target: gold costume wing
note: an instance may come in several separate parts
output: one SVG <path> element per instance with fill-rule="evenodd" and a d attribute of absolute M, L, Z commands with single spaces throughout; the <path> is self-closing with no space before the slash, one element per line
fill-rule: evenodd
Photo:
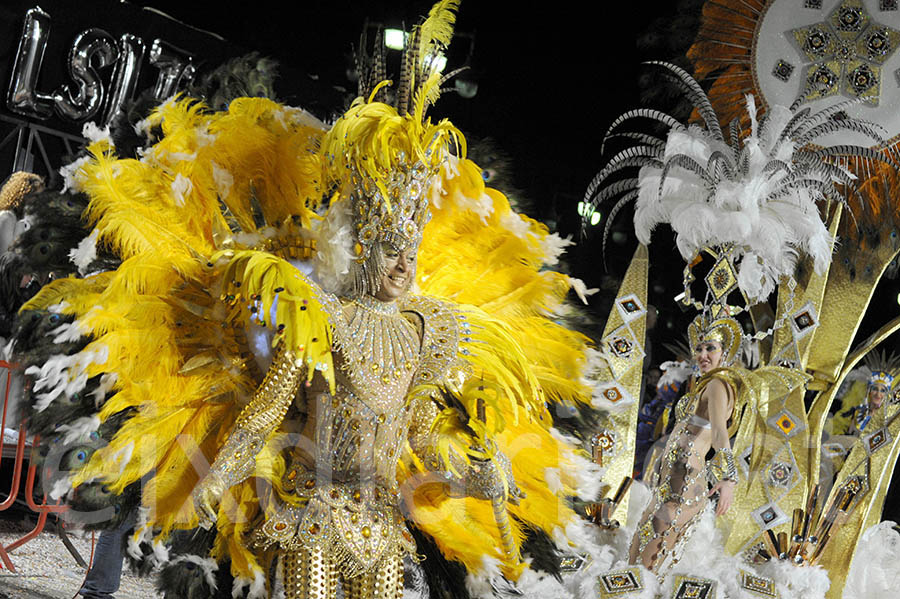
<path fill-rule="evenodd" d="M 432 200 L 432 217 L 425 230 L 419 256 L 417 283 L 421 292 L 448 304 L 465 322 L 456 356 L 468 377 L 463 385 L 445 379 L 470 416 L 476 415 L 479 399 L 487 405 L 485 426 L 474 435 L 480 442 L 490 438 L 510 460 L 513 479 L 525 496 L 518 505 L 506 504 L 505 515 L 499 517 L 489 501 L 449 495 L 444 484 L 416 484 L 407 505 L 411 508 L 411 520 L 433 538 L 446 557 L 463 563 L 471 573 L 485 573 L 490 562 L 513 580 L 525 569 L 519 557 L 526 528 L 541 529 L 564 549 L 571 547 L 568 535 L 585 523 L 568 504 L 572 496 L 595 500 L 600 485 L 599 474 L 575 439 L 568 439 L 555 430 L 547 402 L 591 404 L 591 389 L 587 380 L 589 338 L 558 323 L 567 293 L 582 283 L 550 269 L 568 242 L 550 233 L 544 225 L 515 212 L 501 192 L 485 187 L 480 168 L 469 160 L 460 160 L 444 168 L 441 197 Z M 411 452 L 401 467 L 400 479 L 414 482 L 427 471 Z M 445 438 L 455 437 L 467 423 L 452 416 L 444 427 Z M 471 440 L 474 432 L 470 430 L 459 438 Z M 504 532 L 502 520 L 510 527 Z"/>
<path fill-rule="evenodd" d="M 114 415 L 129 415 L 117 433 L 72 479 L 73 486 L 101 479 L 115 494 L 145 478 L 143 504 L 150 510 L 143 524 L 147 531 L 193 528 L 198 520 L 189 496 L 223 444 L 244 405 L 262 380 L 263 371 L 250 350 L 248 333 L 253 325 L 272 328 L 275 342 L 281 342 L 308 365 L 307 378 L 320 371 L 333 385 L 330 330 L 318 287 L 301 274 L 287 259 L 309 257 L 314 244 L 308 230 L 318 199 L 314 150 L 321 131 L 306 113 L 257 98 L 233 101 L 226 113 L 209 113 L 189 99 L 160 106 L 150 123 L 161 127 L 164 137 L 138 160 L 116 160 L 114 148 L 101 141 L 90 146 L 92 157 L 75 172 L 78 184 L 92 199 L 86 215 L 95 223 L 98 242 L 114 249 L 124 260 L 118 270 L 81 280 L 65 278 L 46 287 L 23 309 L 49 309 L 76 316 L 70 334 L 92 339 L 85 349 L 66 360 L 60 372 L 40 373 L 50 392 L 62 386 L 64 395 L 77 391 L 78 381 L 99 375 L 113 376 L 115 393 L 101 406 L 97 415 L 100 425 Z M 261 570 L 253 555 L 242 546 L 242 534 L 259 507 L 255 485 L 246 482 L 231 489 L 222 504 L 216 555 L 230 554 L 235 576 L 252 579 Z M 278 456 L 265 449 L 257 460 L 256 475 L 271 480 L 279 476 Z"/>
<path fill-rule="evenodd" d="M 333 384 L 330 316 L 322 289 L 298 270 L 294 261 L 322 257 L 316 246 L 338 243 L 323 232 L 316 210 L 324 190 L 317 148 L 324 130 L 308 114 L 261 99 L 238 99 L 225 112 L 211 113 L 189 99 L 165 104 L 152 115 L 148 126 L 161 128 L 162 138 L 137 160 L 117 160 L 114 148 L 102 140 L 90 146 L 92 157 L 75 172 L 76 184 L 92 199 L 86 216 L 95 224 L 98 243 L 106 244 L 124 259 L 118 270 L 81 280 L 65 279 L 48 286 L 25 307 L 74 314 L 71 334 L 92 339 L 53 379 L 62 384 L 85 377 L 111 375 L 115 394 L 98 409 L 101 423 L 116 415 L 129 416 L 113 438 L 71 479 L 74 486 L 101 479 L 115 494 L 145 479 L 143 532 L 188 529 L 198 524 L 190 493 L 227 438 L 242 409 L 262 381 L 266 365 L 258 363 L 251 350 L 253 328 L 267 326 L 307 367 L 307 379 L 318 371 Z M 512 477 L 525 496 L 518 505 L 449 496 L 442 486 L 422 486 L 408 499 L 413 521 L 434 538 L 444 553 L 476 572 L 484 571 L 485 556 L 495 558 L 504 572 L 515 579 L 524 567 L 518 556 L 525 527 L 540 529 L 565 547 L 573 528 L 584 524 L 567 503 L 572 496 L 594 499 L 600 482 L 597 471 L 573 441 L 556 432 L 546 401 L 590 404 L 591 392 L 584 375 L 588 367 L 588 339 L 556 322 L 573 279 L 544 267 L 554 264 L 565 243 L 540 224 L 513 211 L 501 193 L 485 188 L 478 166 L 462 158 L 446 166 L 419 254 L 419 290 L 466 322 L 451 353 L 472 384 L 459 385 L 448 370 L 429 384 L 459 391 L 456 413 L 448 404 L 433 426 L 446 434 L 445 447 L 479 442 L 510 457 Z M 220 504 L 214 557 L 230 556 L 233 574 L 243 580 L 259 580 L 263 570 L 242 538 L 260 510 L 256 479 L 264 479 L 278 491 L 285 468 L 271 442 L 258 456 L 252 478 L 231 488 Z M 425 471 L 413 453 L 400 466 L 401 480 Z M 488 403 L 483 422 L 465 416 L 478 415 L 477 400 Z"/>

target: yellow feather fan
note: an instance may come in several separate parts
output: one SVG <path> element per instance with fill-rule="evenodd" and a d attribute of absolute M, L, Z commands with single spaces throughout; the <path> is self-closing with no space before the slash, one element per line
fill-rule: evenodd
<path fill-rule="evenodd" d="M 267 324 L 287 346 L 333 384 L 331 325 L 320 301 L 322 292 L 287 260 L 294 237 L 273 249 L 273 238 L 289 233 L 303 238 L 320 221 L 314 212 L 323 194 L 355 172 L 368 174 L 381 187 L 383 175 L 404 159 L 432 160 L 431 144 L 465 144 L 460 133 L 445 120 L 435 125 L 386 113 L 382 104 L 357 102 L 326 136 L 305 114 L 259 98 L 233 101 L 226 113 L 208 113 L 203 106 L 188 99 L 163 105 L 152 117 L 166 135 L 139 160 L 118 160 L 108 145 L 93 146 L 93 158 L 77 175 L 91 201 L 88 213 L 101 238 L 125 258 L 119 270 L 82 280 L 60 280 L 42 290 L 26 307 L 38 309 L 57 304 L 77 318 L 77 327 L 94 337 L 78 366 L 89 376 L 115 372 L 115 392 L 99 412 L 101 420 L 131 408 L 134 412 L 111 441 L 74 477 L 76 485 L 99 477 L 117 492 L 153 472 L 144 497 L 154 505 L 148 524 L 163 532 L 194 526 L 198 520 L 189 497 L 204 464 L 211 463 L 262 375 L 248 347 L 246 331 L 250 323 Z M 511 458 L 515 482 L 527 494 L 519 506 L 508 506 L 513 539 L 519 548 L 527 526 L 553 534 L 579 519 L 566 502 L 580 490 L 576 472 L 584 472 L 585 456 L 554 434 L 545 399 L 588 403 L 591 391 L 582 383 L 588 339 L 554 321 L 571 283 L 567 276 L 545 269 L 563 243 L 540 224 L 512 211 L 502 194 L 484 187 L 478 166 L 463 158 L 440 168 L 440 194 L 432 197 L 433 215 L 420 250 L 418 285 L 423 292 L 454 304 L 470 325 L 458 354 L 470 367 L 470 382 L 457 391 L 466 413 L 477 414 L 477 400 L 490 395 L 484 422 L 465 423 L 448 417 L 437 423 L 453 447 L 464 454 L 478 441 L 486 448 L 489 441 Z M 449 496 L 443 485 L 416 484 L 426 473 L 412 453 L 398 467 L 414 522 L 433 537 L 445 554 L 477 572 L 483 568 L 485 555 L 498 560 L 509 577 L 517 578 L 526 566 L 501 550 L 501 534 L 490 502 Z M 258 577 L 262 565 L 243 543 L 243 536 L 259 513 L 258 480 L 266 481 L 278 496 L 285 463 L 270 444 L 257 459 L 255 477 L 231 489 L 220 510 L 214 556 L 230 555 L 235 576 Z M 343 134 L 354 134 L 358 151 L 344 152 L 339 140 Z M 455 8 L 456 2 L 444 2 L 442 12 Z M 435 25 L 434 40 L 445 34 Z"/>

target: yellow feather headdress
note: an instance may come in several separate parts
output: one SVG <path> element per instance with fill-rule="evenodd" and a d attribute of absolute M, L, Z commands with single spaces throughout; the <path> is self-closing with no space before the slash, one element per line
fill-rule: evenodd
<path fill-rule="evenodd" d="M 440 95 L 441 86 L 451 74 L 444 77 L 439 57 L 451 40 L 459 0 L 443 0 L 434 6 L 425 20 L 412 31 L 402 58 L 401 78 L 395 97 L 395 105 L 388 104 L 386 90 L 393 82 L 381 79 L 384 74 L 383 50 L 376 53 L 375 60 L 358 60 L 358 68 L 368 70 L 360 73 L 360 95 L 323 138 L 319 153 L 326 192 L 337 194 L 336 199 L 350 202 L 356 264 L 351 279 L 355 282 L 350 295 L 376 292 L 384 265 L 380 245 L 385 242 L 398 250 L 419 247 L 423 229 L 429 218 L 429 198 L 440 190 L 440 170 L 452 153 L 465 158 L 465 142 L 461 132 L 446 119 L 433 123 L 426 116 L 427 110 Z"/>

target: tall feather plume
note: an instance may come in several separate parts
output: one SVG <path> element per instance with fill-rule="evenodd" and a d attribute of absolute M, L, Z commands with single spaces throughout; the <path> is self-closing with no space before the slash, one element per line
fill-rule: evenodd
<path fill-rule="evenodd" d="M 402 116 L 408 111 L 410 105 L 426 108 L 435 101 L 440 92 L 441 81 L 439 74 L 436 57 L 448 46 L 452 38 L 456 15 L 459 5 L 459 0 L 442 0 L 432 7 L 427 17 L 411 34 L 403 58 L 403 71 L 401 75 L 401 86 L 398 92 L 398 110 Z"/>
<path fill-rule="evenodd" d="M 595 203 L 620 197 L 608 218 L 612 217 L 636 194 L 635 231 L 641 243 L 649 243 L 653 227 L 663 222 L 672 226 L 681 255 L 689 262 L 707 246 L 732 246 L 739 261 L 738 286 L 752 302 L 764 300 L 782 276 L 792 276 L 800 251 L 812 257 L 816 271 L 822 272 L 830 260 L 832 240 L 819 214 L 818 201 L 846 202 L 843 190 L 854 190 L 855 175 L 834 158 L 847 157 L 892 163 L 887 154 L 863 146 L 843 144 L 810 149 L 806 147 L 822 136 L 846 130 L 870 138 L 876 146 L 884 142 L 878 127 L 851 117 L 836 118 L 832 107 L 825 114 L 774 106 L 757 123 L 755 102 L 751 94 L 745 98 L 750 129 L 741 135 L 738 126 L 732 124 L 726 141 L 709 99 L 695 81 L 679 67 L 663 63 L 649 63 L 672 71 L 680 88 L 686 92 L 706 125 L 685 127 L 669 116 L 655 111 L 631 111 L 615 120 L 607 135 L 629 119 L 643 117 L 670 126 L 664 150 L 650 137 L 635 136 L 624 138 L 638 142 L 614 155 L 590 184 L 585 200 Z M 615 178 L 633 168 L 640 168 L 637 184 L 625 184 Z"/>

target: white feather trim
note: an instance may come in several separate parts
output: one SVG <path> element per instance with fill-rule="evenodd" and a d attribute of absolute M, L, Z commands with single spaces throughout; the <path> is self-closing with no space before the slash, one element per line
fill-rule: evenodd
<path fill-rule="evenodd" d="M 659 366 L 662 373 L 657 384 L 657 390 L 676 383 L 680 384 L 689 379 L 693 373 L 693 369 L 690 363 L 685 361 L 666 361 Z"/>
<path fill-rule="evenodd" d="M 348 275 L 354 257 L 353 248 L 355 242 L 354 237 L 350 202 L 343 201 L 332 205 L 322 222 L 315 231 L 317 240 L 317 250 L 314 265 L 314 278 L 327 292 L 340 294 L 348 283 Z"/>
<path fill-rule="evenodd" d="M 91 439 L 91 433 L 97 431 L 100 425 L 100 420 L 97 415 L 92 416 L 80 417 L 69 423 L 61 425 L 57 428 L 58 432 L 64 435 L 61 441 L 65 444 L 82 443 L 88 443 Z"/>
<path fill-rule="evenodd" d="M 251 323 L 247 330 L 248 344 L 256 362 L 262 372 L 267 372 L 273 360 L 273 352 L 271 343 L 274 336 L 274 330 L 261 326 L 255 323 Z"/>
<path fill-rule="evenodd" d="M 105 401 L 107 393 L 113 389 L 118 379 L 118 375 L 115 373 L 106 373 L 101 375 L 99 385 L 90 394 L 94 399 L 95 407 L 99 408 Z"/>
<path fill-rule="evenodd" d="M 600 288 L 587 288 L 586 284 L 580 279 L 569 276 L 566 277 L 573 290 L 582 302 L 582 303 L 586 305 L 588 304 L 587 297 L 598 292 Z"/>
<path fill-rule="evenodd" d="M 531 232 L 531 227 L 529 222 L 519 214 L 512 210 L 510 210 L 502 215 L 500 219 L 501 226 L 512 232 L 515 236 L 521 239 L 526 239 Z"/>
<path fill-rule="evenodd" d="M 81 276 L 86 276 L 88 267 L 97 257 L 97 241 L 99 234 L 99 229 L 93 229 L 89 235 L 80 241 L 78 245 L 69 251 L 69 260 L 77 267 L 78 271 Z"/>
<path fill-rule="evenodd" d="M 893 528 L 896 524 L 890 521 L 885 521 L 872 526 L 864 532 L 857 547 L 843 591 L 843 599 L 895 599 L 900 588 L 900 570 L 897 566 L 900 561 L 900 534 Z"/>
<path fill-rule="evenodd" d="M 561 483 L 559 469 L 551 467 L 547 467 L 544 471 L 545 481 L 547 487 L 552 493 L 557 493 L 563 488 Z"/>
<path fill-rule="evenodd" d="M 72 483 L 73 477 L 68 475 L 64 475 L 54 481 L 49 494 L 50 499 L 54 501 L 60 500 L 68 494 L 73 488 Z"/>
<path fill-rule="evenodd" d="M 226 169 L 221 167 L 213 161 L 211 164 L 214 183 L 216 184 L 217 192 L 220 198 L 223 199 L 227 198 L 230 194 L 234 182 L 233 175 Z"/>
<path fill-rule="evenodd" d="M 493 201 L 486 193 L 482 193 L 480 197 L 476 198 L 467 197 L 458 189 L 451 195 L 439 185 L 440 178 L 436 177 L 430 193 L 429 200 L 437 207 L 441 207 L 446 200 L 453 203 L 461 210 L 470 210 L 480 217 L 483 223 L 487 223 L 487 217 L 493 213 Z M 443 179 L 449 181 L 459 175 L 458 158 L 450 155 L 443 165 L 444 175 Z"/>
<path fill-rule="evenodd" d="M 85 176 L 81 168 L 90 162 L 90 156 L 83 156 L 68 164 L 61 167 L 59 170 L 60 175 L 63 181 L 63 187 L 61 193 L 82 191 L 82 187 Z"/>
<path fill-rule="evenodd" d="M 585 357 L 585 362 L 583 372 L 582 383 L 589 387 L 594 387 L 597 383 L 599 377 L 606 376 L 609 363 L 604 352 L 591 348 L 586 348 L 584 353 Z"/>
<path fill-rule="evenodd" d="M 274 119 L 278 122 L 286 129 L 290 126 L 302 126 L 314 128 L 323 131 L 327 131 L 329 127 L 319 119 L 310 113 L 299 107 L 285 106 L 274 113 Z"/>
<path fill-rule="evenodd" d="M 515 596 L 524 599 L 574 599 L 572 594 L 558 581 L 552 576 L 540 574 L 529 568 L 523 571 L 518 581 L 516 581 L 515 588 L 517 592 Z"/>
<path fill-rule="evenodd" d="M 261 571 L 254 570 L 254 579 L 242 577 L 235 578 L 232 588 L 232 597 L 236 599 L 243 596 L 245 586 L 249 588 L 247 594 L 247 599 L 266 599 L 266 593 L 265 577 Z"/>
<path fill-rule="evenodd" d="M 597 464 L 575 452 L 568 452 L 564 458 L 573 465 L 565 471 L 566 475 L 575 479 L 576 484 L 575 490 L 578 497 L 585 500 L 597 499 L 603 486 L 602 480 L 606 470 Z M 578 447 L 581 443 L 575 438 L 561 433 L 558 429 L 551 427 L 549 431 L 553 438 L 565 446 L 570 447 Z"/>
<path fill-rule="evenodd" d="M 80 321 L 76 320 L 71 323 L 66 323 L 51 330 L 48 334 L 53 336 L 53 342 L 56 344 L 74 342 L 89 334 L 89 330 Z"/>
<path fill-rule="evenodd" d="M 105 141 L 111 145 L 113 144 L 110 134 L 110 129 L 108 125 L 101 130 L 94 121 L 87 121 L 82 128 L 82 136 L 91 142 Z"/>
<path fill-rule="evenodd" d="M 189 195 L 192 191 L 193 187 L 192 181 L 180 173 L 178 173 L 171 185 L 173 196 L 173 200 L 178 207 L 183 207 L 185 204 L 185 196 Z"/>
<path fill-rule="evenodd" d="M 119 468 L 119 474 L 121 474 L 130 461 L 134 451 L 135 445 L 133 441 L 132 441 L 118 451 L 109 456 L 107 463 L 115 465 L 118 464 Z"/>
<path fill-rule="evenodd" d="M 92 364 L 104 364 L 108 356 L 108 348 L 101 346 L 96 349 L 84 350 L 71 356 L 61 355 L 50 356 L 41 366 L 32 366 L 26 369 L 25 374 L 36 377 L 33 389 L 37 400 L 34 406 L 35 410 L 39 412 L 43 411 L 58 397 L 64 394 L 68 396 L 81 391 L 85 388 L 88 379 L 87 368 Z"/>
<path fill-rule="evenodd" d="M 705 247 L 730 243 L 735 245 L 735 258 L 742 258 L 738 270 L 738 285 L 751 301 L 764 300 L 774 289 L 780 276 L 792 276 L 799 252 L 804 252 L 813 259 L 815 270 L 821 274 L 829 261 L 833 239 L 820 217 L 815 197 L 805 188 L 794 189 L 774 201 L 770 201 L 770 194 L 779 189 L 788 172 L 764 168 L 774 159 L 792 164 L 793 144 L 788 141 L 775 147 L 776 140 L 791 114 L 786 108 L 772 107 L 760 131 L 743 141 L 749 157 L 749 169 L 737 180 L 721 178 L 711 190 L 705 180 L 693 171 L 678 167 L 669 169 L 661 194 L 659 185 L 663 169 L 652 167 L 644 167 L 639 174 L 639 191 L 634 220 L 637 237 L 643 243 L 649 243 L 652 230 L 658 223 L 669 223 L 676 234 L 676 244 L 684 259 L 689 261 Z M 665 151 L 666 160 L 681 153 L 705 166 L 713 152 L 733 153 L 730 147 L 695 125 L 686 129 L 672 130 L 668 136 Z M 824 181 L 826 175 L 809 175 Z"/>
<path fill-rule="evenodd" d="M 152 560 L 156 566 L 160 566 L 169 562 L 169 553 L 168 548 L 161 540 L 154 540 L 151 545 L 153 554 Z"/>
<path fill-rule="evenodd" d="M 196 130 L 195 138 L 196 148 L 202 148 L 214 144 L 218 136 L 214 133 L 212 133 L 207 130 L 199 129 L 201 130 Z"/>
<path fill-rule="evenodd" d="M 137 510 L 137 516 L 134 533 L 128 536 L 127 550 L 128 554 L 135 560 L 140 560 L 143 554 L 140 546 L 143 542 L 148 544 L 152 543 L 152 528 L 148 526 L 150 509 L 145 506 L 139 506 Z"/>
<path fill-rule="evenodd" d="M 758 565 L 755 569 L 763 576 L 773 579 L 781 597 L 789 597 L 793 599 L 824 599 L 827 592 L 830 587 L 830 581 L 826 570 L 819 566 L 796 567 L 789 560 L 774 560 L 767 563 Z"/>
<path fill-rule="evenodd" d="M 215 560 L 208 558 L 204 558 L 198 555 L 190 554 L 184 554 L 176 557 L 169 563 L 174 564 L 187 562 L 192 563 L 199 567 L 202 571 L 205 579 L 207 583 L 213 591 L 217 590 L 217 586 L 215 573 L 218 571 L 218 565 Z"/>
<path fill-rule="evenodd" d="M 151 120 L 148 116 L 148 118 L 143 119 L 134 124 L 133 129 L 136 135 L 145 139 L 149 139 L 149 134 L 151 127 Z"/>
<path fill-rule="evenodd" d="M 477 572 L 469 572 L 466 578 L 465 585 L 473 599 L 494 599 L 494 594 L 491 580 L 503 580 L 503 576 L 499 567 L 500 563 L 497 559 L 485 555 L 482 559 L 481 569 Z"/>
<path fill-rule="evenodd" d="M 567 247 L 574 245 L 574 241 L 569 237 L 564 238 L 555 233 L 550 233 L 541 241 L 541 245 L 544 256 L 544 264 L 548 266 L 555 266 Z"/>

